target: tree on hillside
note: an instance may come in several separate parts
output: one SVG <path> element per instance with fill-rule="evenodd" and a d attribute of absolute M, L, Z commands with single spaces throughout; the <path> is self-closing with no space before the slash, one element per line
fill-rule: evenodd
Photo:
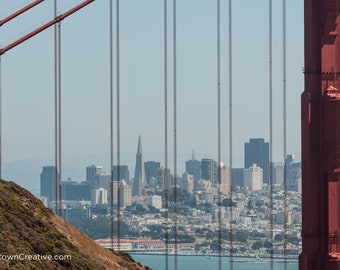
<path fill-rule="evenodd" d="M 274 238 L 274 241 L 279 242 L 283 241 L 283 237 L 282 234 L 276 234 Z"/>
<path fill-rule="evenodd" d="M 245 242 L 243 243 L 247 242 L 248 238 L 248 232 L 244 231 L 237 231 L 236 234 L 236 239 L 241 242 Z"/>
<path fill-rule="evenodd" d="M 211 242 L 212 239 L 213 241 L 214 235 L 214 234 L 212 230 L 209 230 L 206 234 L 206 240 L 210 242 Z"/>
<path fill-rule="evenodd" d="M 263 247 L 263 242 L 259 240 L 259 241 L 254 242 L 252 245 L 252 249 L 254 250 L 258 250 Z"/>
<path fill-rule="evenodd" d="M 98 217 L 97 219 L 75 220 L 70 220 L 70 223 L 78 229 L 93 239 L 107 238 L 111 236 L 111 223 L 109 219 L 105 217 Z M 120 221 L 120 236 L 122 237 L 128 235 L 129 231 L 129 228 L 126 223 Z M 118 222 L 116 220 L 113 225 L 114 229 L 114 234 L 117 235 Z"/>
<path fill-rule="evenodd" d="M 272 248 L 270 247 L 272 246 L 270 241 L 269 240 L 265 240 L 263 246 L 268 249 L 268 248 Z"/>

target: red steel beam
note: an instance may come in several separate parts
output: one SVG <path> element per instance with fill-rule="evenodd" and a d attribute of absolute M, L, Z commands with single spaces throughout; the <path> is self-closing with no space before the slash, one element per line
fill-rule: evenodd
<path fill-rule="evenodd" d="M 15 12 L 1 20 L 0 21 L 0 26 L 1 26 L 11 20 L 35 6 L 39 4 L 45 0 L 36 0 L 31 3 L 27 5 Z"/>
<path fill-rule="evenodd" d="M 61 21 L 72 14 L 91 3 L 92 2 L 96 0 L 85 0 L 85 1 L 66 12 L 58 16 L 52 20 L 46 23 L 35 30 L 29 33 L 17 40 L 8 45 L 1 49 L 0 50 L 0 55 L 4 54 L 4 53 L 34 36 L 53 25 Z"/>
<path fill-rule="evenodd" d="M 340 270 L 340 60 L 340 48 L 339 44 L 340 38 L 340 11 L 339 0 L 304 0 L 305 56 L 305 66 L 304 70 L 305 88 L 301 98 L 302 168 L 302 251 L 299 257 L 299 270 Z"/>

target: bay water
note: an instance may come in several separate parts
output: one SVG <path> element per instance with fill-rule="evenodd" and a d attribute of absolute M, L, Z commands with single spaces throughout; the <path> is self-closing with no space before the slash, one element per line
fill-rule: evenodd
<path fill-rule="evenodd" d="M 218 257 L 194 256 L 177 256 L 177 262 L 178 270 L 186 270 L 190 269 L 195 270 L 219 270 L 219 264 L 221 261 L 221 269 L 231 269 L 230 264 L 229 257 L 222 257 L 220 262 Z M 259 258 L 241 257 L 233 257 L 233 270 L 271 270 L 271 263 L 269 258 L 265 258 L 257 259 Z M 166 257 L 163 255 L 153 255 L 131 254 L 135 261 L 140 262 L 142 265 L 151 267 L 154 270 L 166 270 Z M 273 265 L 273 270 L 298 270 L 298 259 L 287 259 L 286 269 L 284 259 L 278 259 L 273 260 L 274 264 Z M 175 261 L 175 257 L 172 255 L 168 255 L 168 269 L 170 270 L 174 269 Z"/>

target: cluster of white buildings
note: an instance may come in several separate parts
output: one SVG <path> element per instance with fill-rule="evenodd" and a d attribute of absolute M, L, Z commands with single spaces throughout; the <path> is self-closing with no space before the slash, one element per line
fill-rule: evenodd
<path fill-rule="evenodd" d="M 155 253 L 164 252 L 167 250 L 174 250 L 176 244 L 172 243 L 167 244 L 163 240 L 155 239 L 115 239 L 107 238 L 103 239 L 99 239 L 94 241 L 104 248 L 125 251 L 143 252 L 150 253 L 157 252 Z M 177 243 L 176 246 L 179 249 L 183 251 L 187 250 L 191 250 L 195 248 L 195 243 Z"/>

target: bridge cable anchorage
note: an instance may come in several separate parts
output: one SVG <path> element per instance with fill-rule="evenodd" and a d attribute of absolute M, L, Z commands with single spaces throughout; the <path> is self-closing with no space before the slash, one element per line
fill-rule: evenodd
<path fill-rule="evenodd" d="M 233 113 L 232 109 L 233 99 L 233 87 L 232 83 L 233 75 L 232 49 L 232 0 L 229 0 L 228 15 L 228 32 L 229 38 L 228 36 L 229 48 L 229 152 L 230 184 L 230 216 L 229 223 L 230 235 L 229 233 L 230 239 L 230 270 L 233 270 L 233 226 L 233 180 L 232 176 L 233 160 Z"/>
<path fill-rule="evenodd" d="M 164 158 L 165 162 L 164 175 L 164 195 L 165 203 L 165 226 L 166 224 L 165 233 L 165 260 L 166 270 L 170 269 L 169 268 L 169 259 L 168 255 L 169 251 L 168 247 L 169 239 L 168 224 L 169 226 L 169 188 L 168 165 L 168 91 L 167 82 L 168 78 L 167 74 L 168 70 L 167 57 L 167 50 L 168 52 L 167 45 L 167 0 L 164 0 L 164 30 L 163 28 L 164 34 Z"/>

